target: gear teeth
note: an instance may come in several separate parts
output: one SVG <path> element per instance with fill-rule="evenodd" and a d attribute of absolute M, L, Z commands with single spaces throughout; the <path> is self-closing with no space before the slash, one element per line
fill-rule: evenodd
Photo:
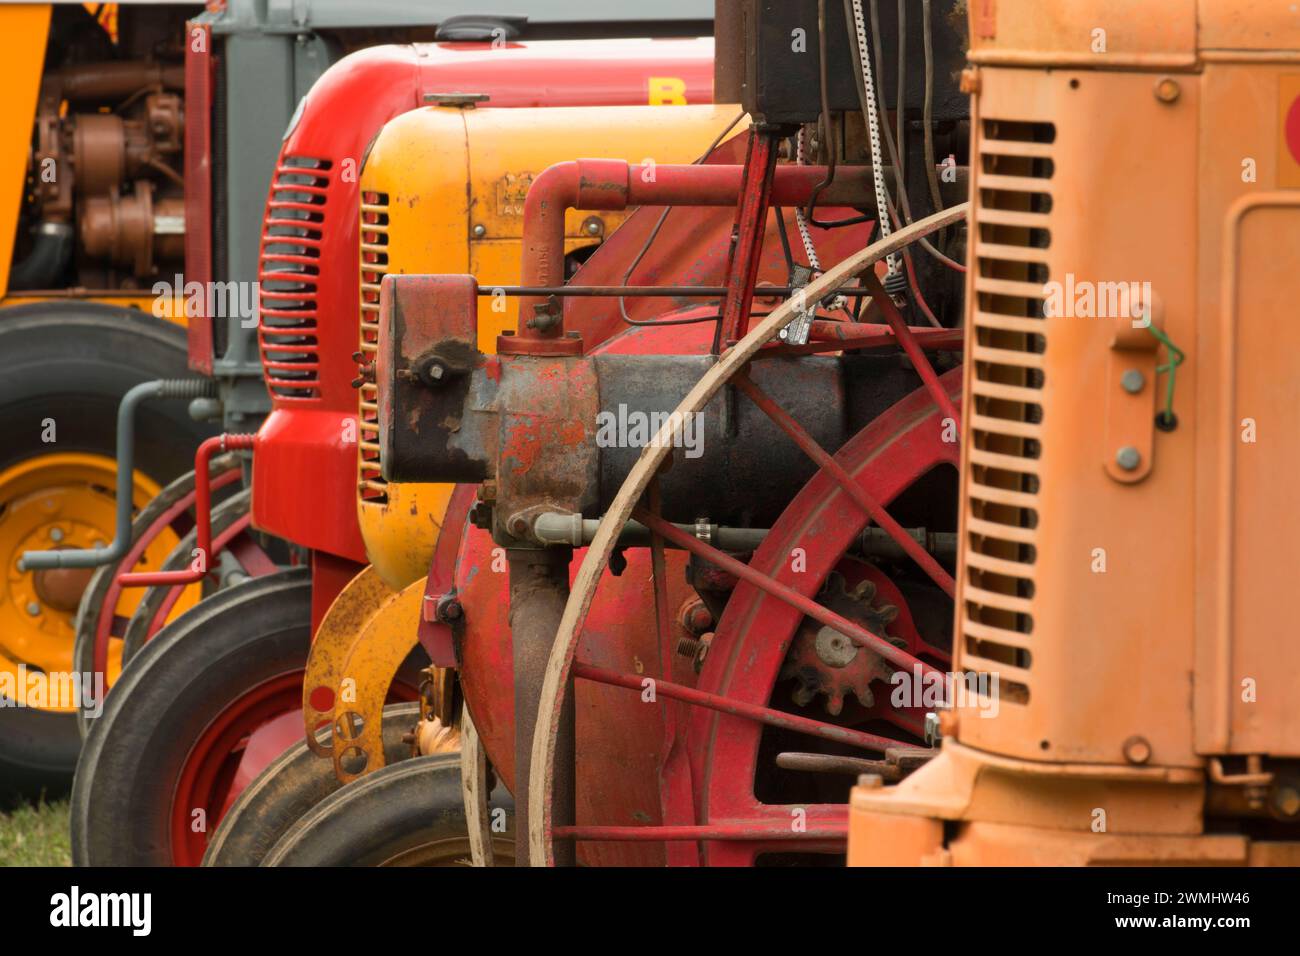
<path fill-rule="evenodd" d="M 816 695 L 816 690 L 800 680 L 799 686 L 793 692 L 792 697 L 795 703 L 801 707 L 806 707 L 813 700 Z"/>
<path fill-rule="evenodd" d="M 863 579 L 852 591 L 851 596 L 855 599 L 870 603 L 874 598 L 877 591 L 876 585 L 870 579 Z"/>
<path fill-rule="evenodd" d="M 871 708 L 874 704 L 874 695 L 869 687 L 861 687 L 854 693 L 857 699 L 864 708 Z"/>
<path fill-rule="evenodd" d="M 843 706 L 843 695 L 836 693 L 828 693 L 825 709 L 831 716 L 837 716 L 841 713 Z"/>
<path fill-rule="evenodd" d="M 899 614 L 899 610 L 896 606 L 890 605 L 884 605 L 879 608 L 877 613 L 885 625 L 892 624 L 897 618 Z"/>

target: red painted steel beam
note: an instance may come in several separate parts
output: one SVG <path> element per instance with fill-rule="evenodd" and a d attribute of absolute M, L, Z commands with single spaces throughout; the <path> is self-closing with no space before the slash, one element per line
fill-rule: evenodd
<path fill-rule="evenodd" d="M 862 278 L 878 308 L 883 312 L 887 322 L 933 398 L 944 415 L 956 424 L 960 424 L 960 417 L 950 397 L 939 382 L 931 364 L 918 343 L 915 335 L 874 272 L 868 270 Z"/>
<path fill-rule="evenodd" d="M 642 675 L 626 674 L 578 662 L 573 667 L 574 677 L 642 692 L 645 688 L 645 681 L 653 680 L 653 693 L 711 710 L 839 743 L 882 752 L 891 747 L 906 746 L 904 742 L 732 699 L 661 679 L 652 679 Z"/>
<path fill-rule="evenodd" d="M 749 154 L 745 166 L 745 177 L 742 183 L 727 270 L 727 293 L 724 299 L 721 324 L 716 329 L 712 352 L 718 355 L 724 341 L 733 341 L 747 330 L 767 222 L 773 178 L 776 166 L 776 137 L 771 134 L 751 132 Z"/>

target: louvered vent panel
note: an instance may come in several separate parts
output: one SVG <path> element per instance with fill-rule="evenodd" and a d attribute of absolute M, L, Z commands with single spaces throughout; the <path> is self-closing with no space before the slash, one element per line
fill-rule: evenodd
<path fill-rule="evenodd" d="M 325 227 L 330 161 L 302 156 L 285 156 L 277 167 L 268 200 L 260 246 L 259 343 L 267 387 L 272 397 L 283 404 L 319 401 L 319 345 L 317 335 L 317 296 L 320 279 L 322 234 Z"/>
<path fill-rule="evenodd" d="M 388 195 L 384 193 L 364 192 L 360 208 L 361 260 L 359 349 L 363 364 L 373 366 L 377 354 L 379 297 L 380 284 L 388 268 Z M 365 381 L 359 390 L 360 445 L 359 461 L 359 496 L 363 501 L 382 503 L 387 502 L 387 486 L 380 474 L 379 462 L 377 388 L 372 381 Z"/>
<path fill-rule="evenodd" d="M 1032 686 L 1033 616 L 1042 420 L 1043 356 L 1047 346 L 1044 325 L 1044 286 L 1050 279 L 1047 251 L 1051 245 L 1055 127 L 1049 123 L 985 119 L 980 129 L 975 214 L 975 310 L 973 324 L 969 473 L 966 485 L 965 578 L 962 597 L 963 661 L 970 670 L 998 673 L 1002 703 L 1028 704 Z"/>

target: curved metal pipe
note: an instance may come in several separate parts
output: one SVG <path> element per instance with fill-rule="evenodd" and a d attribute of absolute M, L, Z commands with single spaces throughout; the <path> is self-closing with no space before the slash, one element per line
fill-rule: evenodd
<path fill-rule="evenodd" d="M 102 548 L 49 550 L 24 552 L 18 564 L 21 571 L 63 568 L 93 568 L 114 562 L 124 556 L 130 543 L 133 508 L 134 448 L 135 410 L 148 398 L 171 398 L 190 399 L 216 396 L 217 382 L 208 379 L 168 380 L 145 381 L 127 391 L 119 405 L 117 421 L 116 521 L 114 537 L 111 543 Z"/>
<path fill-rule="evenodd" d="M 72 226 L 66 223 L 51 221 L 42 221 L 32 230 L 34 236 L 32 249 L 23 259 L 14 263 L 11 269 L 8 283 L 11 290 L 49 289 L 56 285 L 59 277 L 70 260 L 75 245 L 75 234 Z"/>

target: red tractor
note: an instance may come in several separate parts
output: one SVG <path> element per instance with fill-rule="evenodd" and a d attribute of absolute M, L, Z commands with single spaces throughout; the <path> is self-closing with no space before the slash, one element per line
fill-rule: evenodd
<path fill-rule="evenodd" d="M 712 48 L 707 40 L 606 40 L 526 43 L 453 43 L 379 47 L 349 56 L 327 71 L 305 98 L 286 135 L 269 195 L 261 243 L 261 320 L 259 338 L 273 411 L 257 436 L 228 435 L 204 444 L 198 465 L 200 522 L 195 535 L 182 543 L 162 575 L 131 576 L 129 560 L 107 570 L 112 586 L 147 585 L 141 606 L 149 609 L 126 650 L 124 670 L 86 742 L 73 792 L 74 858 L 82 864 L 197 864 L 217 823 L 251 780 L 301 734 L 302 676 L 313 634 L 340 591 L 368 563 L 356 512 L 357 394 L 353 386 L 360 271 L 358 187 L 370 144 L 386 121 L 409 111 L 649 103 L 659 96 L 709 100 Z M 226 570 L 239 582 L 164 627 L 168 609 L 208 567 Z M 210 490 L 235 485 L 248 463 L 240 451 L 252 450 L 252 493 L 231 497 L 205 522 Z M 88 641 L 101 665 L 113 648 L 111 606 L 104 604 Z M 290 570 L 246 536 L 251 526 L 291 542 Z M 452 189 L 465 193 L 468 152 L 449 141 L 461 164 L 438 170 Z M 413 699 L 421 677 L 415 657 L 392 692 L 395 699 Z M 167 524 L 165 507 L 137 524 L 136 547 Z M 196 547 L 206 565 L 195 572 L 189 558 Z M 461 251 L 472 237 L 467 228 L 459 237 Z"/>

